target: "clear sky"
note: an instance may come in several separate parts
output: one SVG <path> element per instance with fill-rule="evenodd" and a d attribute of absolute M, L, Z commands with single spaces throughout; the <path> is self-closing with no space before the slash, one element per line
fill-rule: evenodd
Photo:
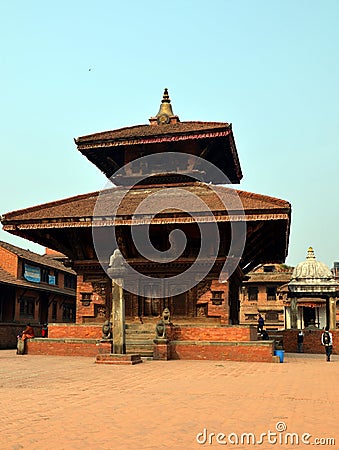
<path fill-rule="evenodd" d="M 213 0 L 129 1 L 107 0 L 60 0 L 53 2 L 38 0 L 2 0 L 0 4 L 1 103 L 0 118 L 1 146 L 1 214 L 11 211 L 103 188 L 106 183 L 104 175 L 76 150 L 73 138 L 91 133 L 144 123 L 157 113 L 164 88 L 168 87 L 174 112 L 183 120 L 232 122 L 244 178 L 239 188 L 249 191 L 274 196 L 292 203 L 292 223 L 287 263 L 293 265 L 305 259 L 308 246 L 313 245 L 318 259 L 331 266 L 339 257 L 338 209 L 339 127 L 339 0 Z M 0 230 L 0 239 L 37 251 L 42 248 Z"/>

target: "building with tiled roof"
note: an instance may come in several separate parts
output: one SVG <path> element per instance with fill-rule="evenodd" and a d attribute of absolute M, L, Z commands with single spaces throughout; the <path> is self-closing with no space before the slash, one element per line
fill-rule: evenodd
<path fill-rule="evenodd" d="M 285 328 L 284 297 L 279 291 L 280 288 L 287 285 L 291 278 L 293 268 L 282 264 L 263 264 L 248 273 L 242 284 L 240 291 L 240 323 L 244 325 L 257 325 L 259 313 L 264 318 L 265 324 L 265 329 L 269 331 L 282 330 Z"/>
<path fill-rule="evenodd" d="M 75 314 L 76 274 L 71 268 L 65 266 L 62 261 L 46 254 L 42 255 L 21 248 L 0 240 L 0 332 L 1 336 L 0 343 L 1 348 L 15 346 L 17 330 L 22 328 L 28 321 L 37 328 L 38 335 L 42 324 L 50 322 L 75 322 Z M 68 259 L 63 256 L 63 260 Z"/>

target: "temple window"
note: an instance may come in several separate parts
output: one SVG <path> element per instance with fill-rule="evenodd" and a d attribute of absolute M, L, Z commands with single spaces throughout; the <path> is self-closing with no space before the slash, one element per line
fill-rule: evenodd
<path fill-rule="evenodd" d="M 256 286 L 252 286 L 248 287 L 248 300 L 253 301 L 257 301 L 258 299 L 258 287 Z"/>
<path fill-rule="evenodd" d="M 267 300 L 276 300 L 276 297 L 277 289 L 274 285 L 274 287 L 270 286 L 272 287 L 267 287 L 266 290 L 267 296 Z"/>
<path fill-rule="evenodd" d="M 63 307 L 63 311 L 62 320 L 66 322 L 72 322 L 74 321 L 75 313 L 75 308 L 73 305 L 69 304 L 64 304 Z"/>
<path fill-rule="evenodd" d="M 264 272 L 267 273 L 273 272 L 275 271 L 275 267 L 272 265 L 267 265 L 269 266 L 264 266 Z"/>
<path fill-rule="evenodd" d="M 34 318 L 35 304 L 35 298 L 31 297 L 22 297 L 20 300 L 20 317 L 30 318 Z"/>
<path fill-rule="evenodd" d="M 57 320 L 57 302 L 55 301 L 53 301 L 52 306 L 52 320 Z"/>
<path fill-rule="evenodd" d="M 212 295 L 212 299 L 211 297 L 212 303 L 214 305 L 221 305 L 223 300 L 222 297 L 223 291 L 211 291 Z"/>
<path fill-rule="evenodd" d="M 245 320 L 247 321 L 256 322 L 257 320 L 257 314 L 253 314 L 250 313 L 246 314 L 245 315 Z"/>
<path fill-rule="evenodd" d="M 274 322 L 279 320 L 279 316 L 278 312 L 273 311 L 269 311 L 267 312 L 265 317 L 266 321 L 274 321 Z"/>
<path fill-rule="evenodd" d="M 92 293 L 90 292 L 84 292 L 80 293 L 81 296 L 80 301 L 82 302 L 83 306 L 89 306 L 92 300 Z"/>
<path fill-rule="evenodd" d="M 76 277 L 73 275 L 64 273 L 64 287 L 66 288 L 75 289 L 76 287 Z"/>
<path fill-rule="evenodd" d="M 50 273 L 49 269 L 45 268 L 42 268 L 41 271 L 41 282 L 46 283 L 50 282 L 49 281 L 49 277 L 48 279 Z"/>

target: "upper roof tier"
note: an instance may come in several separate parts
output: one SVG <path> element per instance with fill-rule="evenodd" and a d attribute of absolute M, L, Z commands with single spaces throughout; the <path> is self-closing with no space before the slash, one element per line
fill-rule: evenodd
<path fill-rule="evenodd" d="M 169 169 L 166 164 L 155 165 L 146 169 L 139 159 L 144 156 L 162 154 L 165 160 L 170 152 L 192 155 L 208 161 L 218 168 L 228 179 L 230 183 L 239 183 L 242 178 L 242 174 L 231 124 L 219 122 L 203 122 L 199 121 L 187 122 L 180 122 L 179 118 L 173 113 L 167 89 L 166 89 L 157 115 L 150 118 L 150 124 L 122 128 L 115 130 L 102 132 L 80 137 L 75 140 L 78 150 L 102 171 L 109 178 L 116 184 L 133 185 L 140 175 L 153 178 L 147 180 L 147 184 L 163 184 L 165 176 L 167 182 L 172 181 L 177 182 L 191 176 L 199 175 L 201 181 L 217 183 L 225 183 L 224 177 L 210 179 L 210 175 L 194 167 L 173 166 Z M 133 168 L 132 173 L 126 173 L 125 168 L 133 162 Z"/>

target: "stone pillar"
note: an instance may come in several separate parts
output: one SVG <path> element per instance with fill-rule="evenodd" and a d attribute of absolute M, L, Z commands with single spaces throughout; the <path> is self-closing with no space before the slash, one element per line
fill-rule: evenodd
<path fill-rule="evenodd" d="M 119 249 L 116 249 L 110 259 L 110 263 L 107 272 L 112 281 L 112 305 L 111 318 L 113 339 L 112 340 L 112 354 L 121 355 L 126 354 L 125 327 L 125 309 L 123 289 L 124 283 L 124 278 L 126 274 L 126 268 L 124 259 Z"/>
<path fill-rule="evenodd" d="M 112 281 L 112 309 L 111 314 L 112 332 L 113 336 L 111 354 L 98 354 L 96 358 L 96 363 L 105 364 L 137 364 L 142 362 L 141 358 L 139 354 L 126 354 L 125 327 L 125 310 L 123 290 L 124 283 L 124 278 L 126 275 L 126 269 L 123 257 L 118 249 L 116 249 L 110 259 L 110 263 L 107 272 Z"/>
<path fill-rule="evenodd" d="M 298 314 L 297 297 L 296 299 L 295 297 L 291 299 L 290 308 L 290 315 L 291 325 L 291 329 L 297 329 L 298 327 L 298 319 L 297 312 Z"/>
<path fill-rule="evenodd" d="M 328 321 L 330 330 L 331 329 L 334 330 L 336 329 L 336 298 L 334 297 L 329 297 L 329 321 Z"/>
<path fill-rule="evenodd" d="M 112 307 L 111 318 L 113 339 L 112 342 L 112 354 L 126 354 L 125 327 L 125 307 L 123 293 L 123 278 L 116 278 L 112 280 Z"/>

